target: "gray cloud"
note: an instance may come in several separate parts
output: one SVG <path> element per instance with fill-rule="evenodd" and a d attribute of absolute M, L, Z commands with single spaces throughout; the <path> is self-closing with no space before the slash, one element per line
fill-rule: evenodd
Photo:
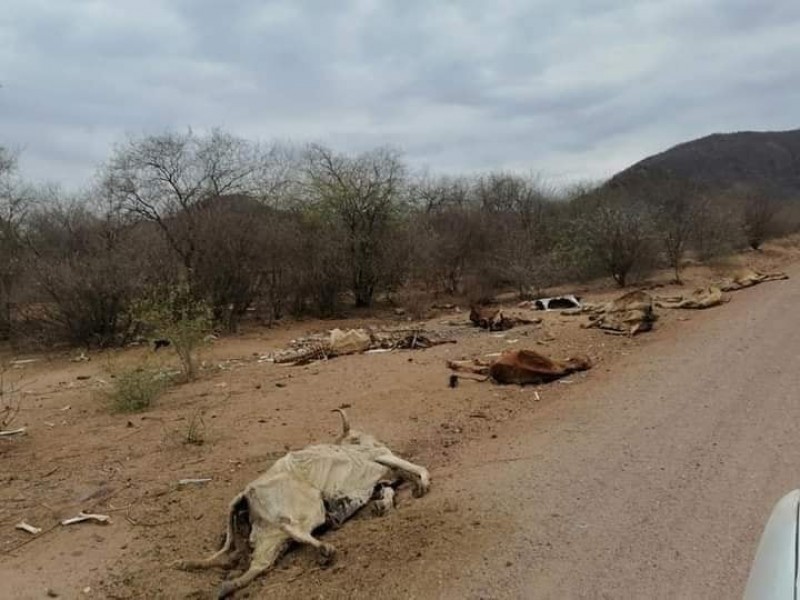
<path fill-rule="evenodd" d="M 247 138 L 321 141 L 349 151 L 387 144 L 403 148 L 411 165 L 447 172 L 511 169 L 539 172 L 556 181 L 605 177 L 650 153 L 714 131 L 794 128 L 800 89 L 796 34 L 800 25 L 800 4 L 794 1 L 686 0 L 634 3 L 612 0 L 565 1 L 558 4 L 524 0 L 424 2 L 420 0 L 272 1 L 243 0 L 226 4 L 212 0 L 79 0 L 57 3 L 46 0 L 5 0 L 0 27 L 0 143 L 23 149 L 22 168 L 31 179 L 60 181 L 72 187 L 87 181 L 125 132 L 152 132 L 170 128 L 221 126 Z"/>

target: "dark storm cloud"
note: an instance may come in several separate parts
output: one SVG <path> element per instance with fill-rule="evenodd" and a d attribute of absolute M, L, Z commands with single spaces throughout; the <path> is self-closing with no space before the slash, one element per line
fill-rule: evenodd
<path fill-rule="evenodd" d="M 691 138 L 720 130 L 792 128 L 800 91 L 796 32 L 800 22 L 800 4 L 792 0 L 755 3 L 748 0 L 670 0 L 637 3 L 597 0 L 551 3 L 518 0 L 445 2 L 354 0 L 343 2 L 314 1 L 80 0 L 56 3 L 44 0 L 5 0 L 0 25 L 0 143 L 23 149 L 22 165 L 28 177 L 80 185 L 126 132 L 152 132 L 170 128 L 221 126 L 245 137 L 322 141 L 349 151 L 387 144 L 403 147 L 412 165 L 450 172 L 505 168 L 540 172 L 559 181 L 604 177 L 650 153 Z"/>

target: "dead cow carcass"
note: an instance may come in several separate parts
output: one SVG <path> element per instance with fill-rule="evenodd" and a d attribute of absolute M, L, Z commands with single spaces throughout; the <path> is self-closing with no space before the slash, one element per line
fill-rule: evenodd
<path fill-rule="evenodd" d="M 677 309 L 704 309 L 720 305 L 729 300 L 723 294 L 720 288 L 715 286 L 708 286 L 710 287 L 696 289 L 687 296 L 683 296 L 668 298 L 659 298 L 656 304 L 659 307 Z"/>
<path fill-rule="evenodd" d="M 492 331 L 501 331 L 511 329 L 514 324 L 513 320 L 508 318 L 504 317 L 502 310 L 498 308 L 481 306 L 471 306 L 469 319 L 475 326 Z"/>
<path fill-rule="evenodd" d="M 386 479 L 394 475 L 413 481 L 415 496 L 421 496 L 429 490 L 430 478 L 427 469 L 397 457 L 384 445 L 368 434 L 351 429 L 344 411 L 340 411 L 344 431 L 336 443 L 315 445 L 288 454 L 277 461 L 262 475 L 247 485 L 230 503 L 226 537 L 221 549 L 206 559 L 179 561 L 175 566 L 184 569 L 230 567 L 249 556 L 250 562 L 244 574 L 223 583 L 218 590 L 218 598 L 224 598 L 246 586 L 261 574 L 269 570 L 292 541 L 311 545 L 319 551 L 322 559 L 327 561 L 333 556 L 335 549 L 315 538 L 311 533 L 326 523 L 337 527 L 369 502 L 375 499 L 377 511 L 382 513 L 392 507 L 394 491 Z"/>
<path fill-rule="evenodd" d="M 545 311 L 572 309 L 580 309 L 582 306 L 580 298 L 572 294 L 562 296 L 546 298 L 540 298 L 535 300 L 531 303 L 533 308 L 537 310 L 547 310 Z"/>
<path fill-rule="evenodd" d="M 767 273 L 763 273 L 750 269 L 743 269 L 730 278 L 723 281 L 720 285 L 721 290 L 726 292 L 730 291 L 734 291 L 753 286 L 763 282 L 769 281 L 784 280 L 789 278 L 787 274 L 781 272 Z"/>
<path fill-rule="evenodd" d="M 627 334 L 631 337 L 637 333 L 651 330 L 653 324 L 657 318 L 653 310 L 653 300 L 651 295 L 643 291 L 632 291 L 606 304 L 591 309 L 592 313 L 589 317 L 589 322 L 581 326 L 585 328 L 598 328 L 610 333 Z"/>
<path fill-rule="evenodd" d="M 555 361 L 532 350 L 521 349 L 505 351 L 496 360 L 490 361 L 475 359 L 471 361 L 448 361 L 448 366 L 451 370 L 486 376 L 483 380 L 490 379 L 499 384 L 515 384 L 520 385 L 545 383 L 578 371 L 583 371 L 591 368 L 591 361 L 585 357 L 576 357 L 570 358 L 565 361 Z M 451 387 L 458 380 L 458 376 L 454 374 L 451 378 Z"/>

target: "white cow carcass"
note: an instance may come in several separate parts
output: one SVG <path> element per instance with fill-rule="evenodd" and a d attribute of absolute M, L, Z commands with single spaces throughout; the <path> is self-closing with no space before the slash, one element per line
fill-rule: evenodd
<path fill-rule="evenodd" d="M 316 547 L 323 561 L 329 561 L 335 553 L 335 548 L 313 537 L 313 532 L 326 523 L 337 527 L 372 500 L 377 512 L 382 514 L 392 507 L 394 491 L 389 482 L 394 475 L 413 481 L 416 496 L 426 493 L 431 482 L 427 469 L 399 458 L 371 435 L 350 429 L 346 414 L 340 410 L 344 431 L 336 443 L 314 445 L 288 454 L 277 461 L 262 475 L 250 483 L 231 501 L 225 542 L 220 550 L 208 558 L 200 560 L 179 561 L 176 566 L 186 569 L 232 566 L 249 555 L 250 561 L 244 574 L 221 585 L 217 597 L 223 598 L 244 587 L 274 564 L 292 540 Z"/>

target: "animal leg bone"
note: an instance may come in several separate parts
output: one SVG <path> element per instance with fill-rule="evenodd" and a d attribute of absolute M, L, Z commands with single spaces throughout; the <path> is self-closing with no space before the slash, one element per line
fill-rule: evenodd
<path fill-rule="evenodd" d="M 430 476 L 427 469 L 398 457 L 390 453 L 378 457 L 374 460 L 380 464 L 397 470 L 411 476 L 415 483 L 415 488 L 414 492 L 417 497 L 426 494 L 430 486 Z"/>
<path fill-rule="evenodd" d="M 289 540 L 289 536 L 284 536 L 281 531 L 281 536 L 271 535 L 257 541 L 248 570 L 239 577 L 223 583 L 219 586 L 216 599 L 221 600 L 248 585 L 255 579 L 270 569 L 283 552 Z"/>
<path fill-rule="evenodd" d="M 282 531 L 296 542 L 310 545 L 318 550 L 320 554 L 321 561 L 325 564 L 329 563 L 333 558 L 336 551 L 334 546 L 325 543 L 315 538 L 309 533 L 302 530 L 293 524 L 284 523 L 280 527 Z"/>
<path fill-rule="evenodd" d="M 395 490 L 389 485 L 381 485 L 376 493 L 376 497 L 373 502 L 372 507 L 373 513 L 377 516 L 384 516 L 394 508 L 394 504 Z"/>
<path fill-rule="evenodd" d="M 179 560 L 173 563 L 172 567 L 183 570 L 197 570 L 218 567 L 223 568 L 228 567 L 234 564 L 238 558 L 240 553 L 238 551 L 230 552 L 230 545 L 226 544 L 218 551 L 209 557 L 204 559 L 188 560 Z"/>
<path fill-rule="evenodd" d="M 76 517 L 70 518 L 62 521 L 61 524 L 65 526 L 86 521 L 95 521 L 102 524 L 110 523 L 110 516 L 99 514 L 85 513 L 81 511 Z"/>

